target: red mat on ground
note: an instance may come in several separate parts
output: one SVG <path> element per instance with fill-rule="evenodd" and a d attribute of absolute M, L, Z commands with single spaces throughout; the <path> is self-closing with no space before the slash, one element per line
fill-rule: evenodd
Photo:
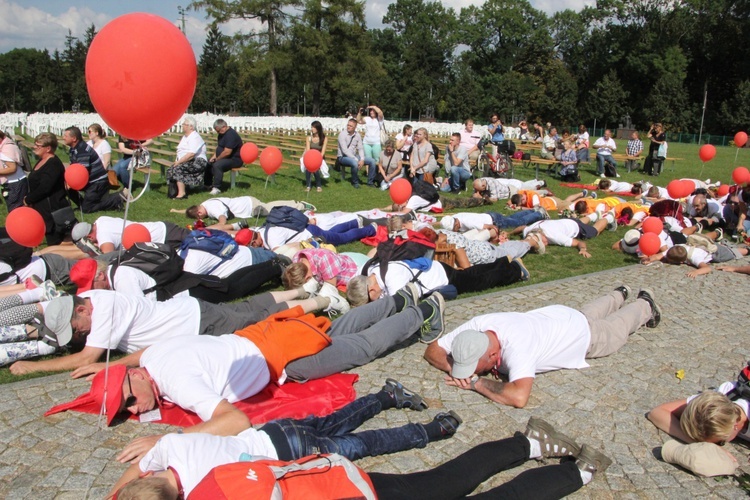
<path fill-rule="evenodd" d="M 353 385 L 359 379 L 357 374 L 336 374 L 324 378 L 310 381 L 303 384 L 290 382 L 280 386 L 271 383 L 259 394 L 233 404 L 246 414 L 253 425 L 260 424 L 279 418 L 302 418 L 312 415 L 320 416 L 327 415 L 353 401 L 357 395 Z M 162 419 L 155 422 L 184 427 L 191 426 L 202 422 L 197 415 L 174 405 L 168 404 L 161 408 Z M 46 412 L 45 416 L 69 410 L 99 415 L 100 409 L 88 392 L 70 402 L 57 405 Z M 130 415 L 130 419 L 139 419 L 134 415 Z"/>

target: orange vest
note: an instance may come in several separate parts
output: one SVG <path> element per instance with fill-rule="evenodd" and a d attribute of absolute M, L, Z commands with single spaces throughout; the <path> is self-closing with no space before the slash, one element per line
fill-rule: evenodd
<path fill-rule="evenodd" d="M 641 205 L 634 204 L 625 202 L 626 203 L 620 203 L 614 207 L 615 213 L 615 217 L 619 219 L 621 217 L 622 211 L 626 208 L 631 208 L 634 214 L 641 212 L 648 213 L 649 209 L 648 207 Z"/>
<path fill-rule="evenodd" d="M 267 363 L 270 374 L 270 380 L 275 383 L 279 380 L 286 365 L 294 360 L 314 354 L 329 346 L 332 342 L 329 336 L 325 333 L 330 326 L 330 321 L 323 317 L 317 317 L 312 314 L 305 314 L 300 305 L 295 307 L 272 315 L 264 320 L 233 333 L 251 341 L 256 345 L 263 355 Z"/>
<path fill-rule="evenodd" d="M 534 196 L 537 196 L 539 199 L 539 206 L 549 211 L 553 211 L 557 209 L 556 203 L 553 199 L 544 197 L 536 191 L 528 190 L 519 190 L 517 194 L 526 195 L 526 199 L 525 208 L 534 208 Z"/>
<path fill-rule="evenodd" d="M 262 460 L 231 463 L 214 468 L 189 494 L 188 499 L 244 500 L 250 498 L 261 499 L 282 498 L 286 500 L 329 500 L 358 499 L 377 500 L 374 488 L 368 475 L 346 458 L 336 454 L 313 455 L 289 462 L 274 460 Z"/>

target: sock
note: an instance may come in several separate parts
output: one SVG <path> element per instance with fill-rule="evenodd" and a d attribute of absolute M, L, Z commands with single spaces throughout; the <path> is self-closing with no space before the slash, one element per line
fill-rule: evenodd
<path fill-rule="evenodd" d="M 426 424 L 422 424 L 427 434 L 429 442 L 431 442 L 443 439 L 447 437 L 448 435 L 444 433 L 444 432 L 438 421 L 433 421 Z"/>
<path fill-rule="evenodd" d="M 423 318 L 425 321 L 429 319 L 432 315 L 434 311 L 433 306 L 427 302 L 423 301 L 418 306 L 419 309 L 422 313 Z"/>
<path fill-rule="evenodd" d="M 393 297 L 397 312 L 401 312 L 406 306 L 406 300 L 401 294 L 397 293 Z"/>
<path fill-rule="evenodd" d="M 315 301 L 317 309 L 324 309 L 330 305 L 331 301 L 331 299 L 327 297 L 319 296 L 313 297 L 314 302 Z"/>
<path fill-rule="evenodd" d="M 49 345 L 44 342 L 40 341 L 37 341 L 37 347 L 39 356 L 40 355 L 47 355 L 52 354 L 58 350 L 54 347 Z"/>
<path fill-rule="evenodd" d="M 593 474 L 589 472 L 581 470 L 579 470 L 581 477 L 583 485 L 585 485 L 592 481 L 593 477 Z"/>
<path fill-rule="evenodd" d="M 41 286 L 32 290 L 26 290 L 17 294 L 21 299 L 23 304 L 29 304 L 38 302 L 43 298 L 44 290 Z"/>
<path fill-rule="evenodd" d="M 396 403 L 395 399 L 391 395 L 391 394 L 383 390 L 382 390 L 375 394 L 375 396 L 381 404 L 382 410 L 385 410 L 396 407 Z"/>
<path fill-rule="evenodd" d="M 607 220 L 608 223 L 614 223 L 614 213 L 613 215 L 610 211 L 603 216 L 605 220 Z"/>
<path fill-rule="evenodd" d="M 591 223 L 593 223 L 600 219 L 600 215 L 598 212 L 594 212 L 590 214 L 588 214 L 588 216 Z"/>
<path fill-rule="evenodd" d="M 541 449 L 541 445 L 539 441 L 530 437 L 526 436 L 526 437 L 530 444 L 530 450 L 529 459 L 535 459 L 542 457 Z"/>
<path fill-rule="evenodd" d="M 294 290 L 297 292 L 298 296 L 297 298 L 302 299 L 306 299 L 309 297 L 309 293 L 302 287 L 299 287 Z"/>
<path fill-rule="evenodd" d="M 240 223 L 233 223 L 232 225 L 232 229 L 236 231 L 239 231 L 241 228 Z"/>

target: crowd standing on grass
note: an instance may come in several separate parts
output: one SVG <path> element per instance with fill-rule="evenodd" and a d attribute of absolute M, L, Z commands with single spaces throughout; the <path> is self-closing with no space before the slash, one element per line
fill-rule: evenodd
<path fill-rule="evenodd" d="M 409 199 L 384 208 L 360 207 L 362 211 L 322 213 L 306 201 L 221 196 L 224 173 L 241 166 L 242 137 L 221 118 L 214 123 L 217 144 L 211 156 L 193 118 L 185 115 L 174 163 L 165 170 L 172 199 L 187 199 L 189 187 L 203 188 L 213 196 L 182 210 L 191 226 L 140 220 L 151 240 L 123 249 L 124 229 L 136 222 L 109 216 L 66 225 L 58 213 L 74 204 L 87 213 L 121 208 L 132 199 L 129 192 L 109 193 L 110 184 L 130 183 L 140 143 L 118 136 L 119 161 L 114 161 L 100 125 L 90 125 L 88 145 L 74 126 L 62 134 L 72 160 L 89 170 L 89 182 L 79 192 L 66 187 L 55 134 L 43 133 L 34 138 L 35 165 L 25 174 L 15 143 L 3 134 L 0 138 L 0 183 L 6 187 L 8 210 L 25 205 L 37 210 L 44 220 L 47 247 L 36 254 L 0 233 L 0 362 L 14 374 L 71 369 L 75 377 L 94 375 L 90 395 L 106 408 L 108 425 L 118 413 L 142 414 L 170 403 L 197 413 L 202 422 L 173 434 L 137 439 L 116 458 L 132 464 L 111 491 L 130 499 L 154 490 L 165 499 L 202 491 L 211 469 L 231 467 L 242 456 L 264 457 L 278 466 L 305 467 L 307 455 L 324 453 L 329 461 L 358 472 L 337 487 L 355 484 L 384 498 L 459 498 L 495 473 L 531 459 L 575 457 L 559 465 L 528 470 L 493 491 L 558 498 L 579 489 L 608 467 L 611 459 L 533 417 L 522 434 L 476 447 L 433 470 L 409 475 L 367 474 L 349 460 L 418 447 L 453 436 L 464 423 L 457 412 L 438 413 L 430 423 L 353 433 L 362 422 L 389 408 L 428 409 L 423 397 L 389 377 L 380 391 L 357 400 L 330 416 L 275 420 L 257 429 L 235 404 L 268 386 L 319 379 L 364 365 L 411 340 L 425 343 L 425 362 L 443 372 L 445 385 L 478 393 L 501 405 L 526 407 L 537 375 L 554 370 L 587 368 L 586 359 L 613 356 L 639 328 L 657 329 L 663 314 L 653 291 L 623 284 L 578 310 L 560 304 L 524 312 L 498 312 L 477 316 L 446 334 L 445 311 L 456 296 L 533 279 L 522 258 L 555 252 L 592 258 L 587 242 L 607 230 L 624 232 L 611 249 L 632 255 L 635 262 L 689 265 L 691 279 L 712 271 L 712 265 L 746 257 L 750 190 L 692 178 L 693 191 L 675 200 L 663 185 L 619 182 L 611 129 L 591 144 L 584 124 L 575 135 L 551 125 L 519 123 L 519 135 L 494 113 L 485 127 L 468 118 L 440 153 L 425 129 L 406 125 L 394 140 L 385 129 L 383 110 L 371 104 L 346 121 L 337 138 L 335 168 L 358 189 L 361 180 L 384 191 L 405 180 L 413 186 Z M 693 397 L 660 405 L 647 415 L 651 422 L 680 441 L 665 444 L 662 457 L 700 474 L 729 474 L 738 465 L 718 445 L 747 434 L 750 393 L 741 380 Z M 476 167 L 486 144 L 493 145 L 493 159 L 515 150 L 513 138 L 539 158 L 556 162 L 561 177 L 580 176 L 578 167 L 589 162 L 589 146 L 596 151 L 595 184 L 562 200 L 542 181 L 499 178 Z M 658 177 L 666 154 L 666 136 L 660 122 L 650 127 L 643 173 Z M 330 177 L 327 164 L 312 174 L 300 159 L 304 191 L 321 190 Z M 327 153 L 329 137 L 319 121 L 313 121 L 304 148 Z M 627 142 L 627 172 L 637 169 L 644 145 L 635 131 Z M 338 245 L 361 240 L 373 248 L 366 254 L 338 251 Z M 110 349 L 127 355 L 105 365 L 101 360 Z M 718 270 L 750 274 L 749 266 L 724 266 Z M 284 290 L 256 293 L 266 283 L 283 286 Z M 480 206 L 480 212 L 443 211 Z M 312 479 L 307 488 L 323 487 Z"/>

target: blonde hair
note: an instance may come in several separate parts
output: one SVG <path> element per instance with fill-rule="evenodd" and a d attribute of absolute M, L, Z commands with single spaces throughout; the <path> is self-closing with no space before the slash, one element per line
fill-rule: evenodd
<path fill-rule="evenodd" d="M 58 141 L 56 135 L 49 132 L 42 132 L 35 137 L 35 142 L 40 144 L 41 146 L 45 147 L 49 146 L 51 148 L 51 152 L 55 152 L 58 146 Z"/>
<path fill-rule="evenodd" d="M 733 434 L 735 424 L 741 419 L 741 409 L 736 405 L 724 394 L 713 391 L 707 391 L 699 395 L 688 403 L 680 418 L 680 427 L 686 435 L 695 441 L 704 442 L 713 439 L 725 441 Z"/>
<path fill-rule="evenodd" d="M 368 291 L 367 276 L 359 275 L 352 278 L 347 285 L 346 297 L 352 308 L 367 304 L 369 301 L 369 293 Z"/>
<path fill-rule="evenodd" d="M 423 131 L 424 135 L 424 139 L 427 141 L 429 141 L 429 133 L 426 128 L 422 127 L 421 127 L 415 132 Z"/>
<path fill-rule="evenodd" d="M 151 476 L 140 479 L 136 479 L 128 483 L 119 490 L 116 496 L 119 500 L 170 500 L 178 498 L 178 491 L 168 482 L 166 478 L 154 476 Z"/>
<path fill-rule="evenodd" d="M 288 266 L 282 275 L 282 281 L 285 289 L 290 290 L 303 286 L 306 280 L 308 269 L 307 265 L 301 262 L 296 262 Z"/>

